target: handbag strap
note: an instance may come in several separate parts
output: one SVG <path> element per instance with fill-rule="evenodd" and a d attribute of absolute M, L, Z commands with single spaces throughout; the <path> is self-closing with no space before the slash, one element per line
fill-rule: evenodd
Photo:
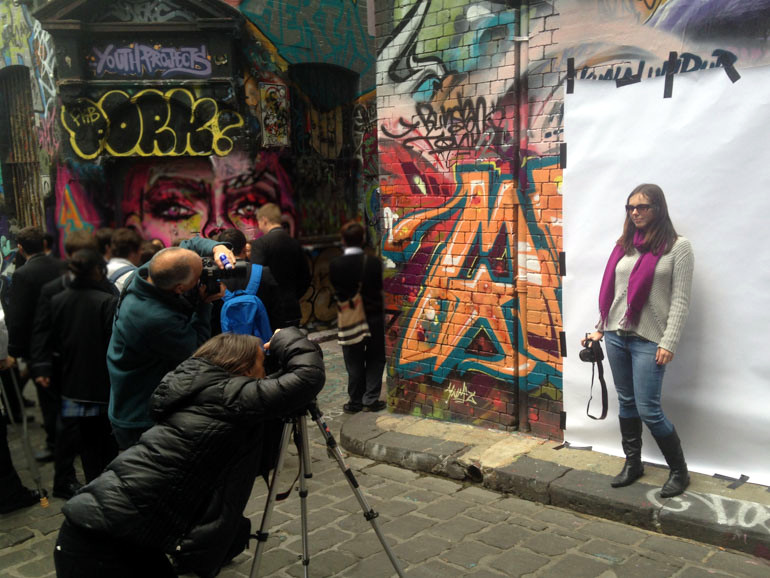
<path fill-rule="evenodd" d="M 586 413 L 589 418 L 596 420 L 602 420 L 606 418 L 608 407 L 608 395 L 606 383 L 604 377 L 603 365 L 601 360 L 601 356 L 596 355 L 597 362 L 592 363 L 592 377 L 590 395 L 586 409 Z M 598 367 L 598 376 L 601 387 L 602 405 L 602 411 L 600 417 L 596 417 L 590 414 L 590 407 L 593 395 L 593 391 L 595 371 Z M 601 347 L 598 341 L 591 341 L 591 347 L 595 349 L 598 348 L 599 352 L 601 352 Z"/>

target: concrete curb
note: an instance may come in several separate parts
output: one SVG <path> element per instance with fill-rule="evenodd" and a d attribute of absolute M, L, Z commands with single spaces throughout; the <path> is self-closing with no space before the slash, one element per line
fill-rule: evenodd
<path fill-rule="evenodd" d="M 659 488 L 640 481 L 626 488 L 610 488 L 611 476 L 585 470 L 580 470 L 521 454 L 507 465 L 491 468 L 477 466 L 461 458 L 473 446 L 466 443 L 384 430 L 377 426 L 377 414 L 363 413 L 351 416 L 342 426 L 339 443 L 349 452 L 416 471 L 465 481 L 493 490 L 514 495 L 518 497 L 636 526 L 668 535 L 682 537 L 736 550 L 770 560 L 770 506 L 713 494 L 705 494 L 688 491 L 676 498 L 666 499 L 659 498 Z"/>

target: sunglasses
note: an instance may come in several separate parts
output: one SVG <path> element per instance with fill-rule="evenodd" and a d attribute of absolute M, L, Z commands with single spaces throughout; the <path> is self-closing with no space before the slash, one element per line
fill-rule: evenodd
<path fill-rule="evenodd" d="M 655 205 L 648 204 L 644 204 L 632 205 L 629 204 L 625 205 L 625 211 L 629 214 L 636 210 L 640 213 L 645 213 L 651 209 L 655 208 Z"/>

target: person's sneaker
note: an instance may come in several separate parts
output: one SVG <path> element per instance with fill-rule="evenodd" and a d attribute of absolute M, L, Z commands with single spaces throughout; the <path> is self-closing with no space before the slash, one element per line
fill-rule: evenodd
<path fill-rule="evenodd" d="M 387 403 L 382 400 L 378 400 L 371 404 L 363 406 L 363 411 L 368 412 L 377 412 L 381 411 L 387 407 Z"/>
<path fill-rule="evenodd" d="M 76 479 L 67 483 L 61 487 L 54 487 L 53 492 L 53 497 L 61 498 L 67 500 L 71 498 L 77 493 L 79 489 L 83 487 Z"/>
<path fill-rule="evenodd" d="M 343 412 L 347 414 L 354 414 L 359 412 L 363 409 L 362 405 L 350 403 L 345 403 L 343 406 Z"/>

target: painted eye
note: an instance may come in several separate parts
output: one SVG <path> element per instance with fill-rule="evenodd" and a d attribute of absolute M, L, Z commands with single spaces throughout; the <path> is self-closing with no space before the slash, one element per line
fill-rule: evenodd
<path fill-rule="evenodd" d="M 172 201 L 158 203 L 152 209 L 152 214 L 156 217 L 164 220 L 175 221 L 189 219 L 197 213 L 192 208 Z"/>

